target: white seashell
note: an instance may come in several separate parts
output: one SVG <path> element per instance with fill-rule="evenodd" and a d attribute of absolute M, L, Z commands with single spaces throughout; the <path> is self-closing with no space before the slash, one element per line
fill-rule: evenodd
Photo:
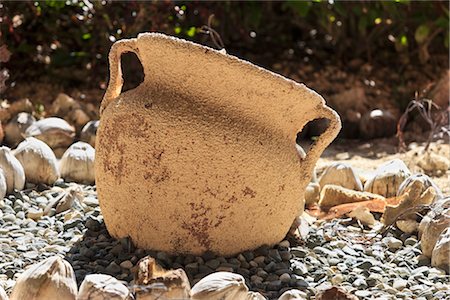
<path fill-rule="evenodd" d="M 77 293 L 77 286 L 74 272 L 70 263 L 58 256 L 53 256 L 33 265 L 20 275 L 12 291 L 10 298 L 12 300 L 47 300 L 51 299 L 66 300 L 75 300 Z"/>
<path fill-rule="evenodd" d="M 415 220 L 409 219 L 405 220 L 398 220 L 396 223 L 397 227 L 402 231 L 406 233 L 411 234 L 417 231 L 419 227 L 419 223 Z"/>
<path fill-rule="evenodd" d="M 4 289 L 2 289 L 4 288 L 0 286 L 0 300 L 7 300 L 9 299 Z"/>
<path fill-rule="evenodd" d="M 370 211 L 367 207 L 359 206 L 351 212 L 347 214 L 349 217 L 354 218 L 360 221 L 362 224 L 370 226 L 374 225 L 376 221 L 374 217 Z"/>
<path fill-rule="evenodd" d="M 450 167 L 450 161 L 447 157 L 431 152 L 427 152 L 418 160 L 417 165 L 421 168 L 428 174 L 437 175 L 441 174 L 445 174 L 446 172 Z"/>
<path fill-rule="evenodd" d="M 7 190 L 7 184 L 5 175 L 3 169 L 0 168 L 0 199 L 2 199 L 6 196 Z"/>
<path fill-rule="evenodd" d="M 139 287 L 136 292 L 136 299 L 141 300 L 177 299 L 189 299 L 190 292 L 191 290 L 189 281 L 186 274 L 183 269 L 169 270 L 165 270 L 157 264 L 154 258 L 147 256 L 139 261 L 137 274 L 135 282 Z"/>
<path fill-rule="evenodd" d="M 397 197 L 402 195 L 407 192 L 410 192 L 411 188 L 415 185 L 413 184 L 416 180 L 422 183 L 423 184 L 419 185 L 423 188 L 419 194 L 422 194 L 428 187 L 432 187 L 435 191 L 436 195 L 436 199 L 441 199 L 443 196 L 442 192 L 438 186 L 434 183 L 432 179 L 428 176 L 427 175 L 418 173 L 419 174 L 416 174 L 412 175 L 402 182 L 397 192 Z"/>
<path fill-rule="evenodd" d="M 396 196 L 398 190 L 403 181 L 408 178 L 411 174 L 409 170 L 402 160 L 398 159 L 394 159 L 385 163 L 378 168 L 375 172 L 374 176 L 367 181 L 364 186 L 364 191 L 365 191 L 381 195 L 385 197 L 392 197 Z"/>
<path fill-rule="evenodd" d="M 307 299 L 307 297 L 305 293 L 299 290 L 293 289 L 291 290 L 289 290 L 283 293 L 278 300 L 302 300 Z"/>
<path fill-rule="evenodd" d="M 80 136 L 80 140 L 88 143 L 92 146 L 95 147 L 95 145 L 96 133 L 100 122 L 98 120 L 94 121 L 90 121 L 85 125 L 81 131 Z"/>
<path fill-rule="evenodd" d="M 442 269 L 449 273 L 450 269 L 450 227 L 447 227 L 440 235 L 432 252 L 431 261 L 431 265 Z"/>
<path fill-rule="evenodd" d="M 245 299 L 246 300 L 266 300 L 266 299 L 263 295 L 258 292 L 249 291 Z"/>
<path fill-rule="evenodd" d="M 15 152 L 16 157 L 24 167 L 26 178 L 28 182 L 37 183 L 41 183 L 51 185 L 59 178 L 59 172 L 57 166 L 57 159 L 50 147 L 42 141 L 32 137 L 29 137 L 19 144 Z"/>
<path fill-rule="evenodd" d="M 319 206 L 326 209 L 337 205 L 349 203 L 359 202 L 373 200 L 377 199 L 382 200 L 386 199 L 380 195 L 367 192 L 361 192 L 348 189 L 340 186 L 334 185 L 325 185 L 322 189 L 320 195 Z"/>
<path fill-rule="evenodd" d="M 192 300 L 224 300 L 245 299 L 248 293 L 248 289 L 242 276 L 238 274 L 227 272 L 216 272 L 206 276 L 202 279 L 196 284 L 192 287 L 191 294 Z"/>
<path fill-rule="evenodd" d="M 78 102 L 71 97 L 64 93 L 60 93 L 53 102 L 51 106 L 51 113 L 58 116 L 62 117 L 64 116 L 74 109 L 77 109 L 81 107 L 79 102 Z"/>
<path fill-rule="evenodd" d="M 11 193 L 14 189 L 19 190 L 23 190 L 25 183 L 25 174 L 24 169 L 22 165 L 16 158 L 13 154 L 10 148 L 4 146 L 0 148 L 0 166 L 3 170 L 6 179 L 7 189 L 7 193 Z"/>
<path fill-rule="evenodd" d="M 91 275 L 87 275 L 81 285 L 77 298 L 77 300 L 124 300 L 131 299 L 130 292 L 126 286 L 120 282 L 115 278 L 109 275 L 101 274 L 93 274 Z"/>
<path fill-rule="evenodd" d="M 68 181 L 74 181 L 78 183 L 82 183 L 91 184 L 95 182 L 95 172 L 94 168 L 95 150 L 90 144 L 83 142 L 77 142 L 70 146 L 64 154 L 61 159 L 59 167 L 61 177 Z"/>
<path fill-rule="evenodd" d="M 319 181 L 319 186 L 323 187 L 328 184 L 336 185 L 353 190 L 358 191 L 362 191 L 363 187 L 361 181 L 352 166 L 346 163 L 337 162 L 333 163 L 326 168 Z"/>
<path fill-rule="evenodd" d="M 320 197 L 320 188 L 319 184 L 314 182 L 310 182 L 306 188 L 305 191 L 305 205 L 308 206 L 318 202 Z"/>
<path fill-rule="evenodd" d="M 73 142 L 75 134 L 75 130 L 73 126 L 72 126 L 64 120 L 60 118 L 54 117 L 50 117 L 38 121 L 31 125 L 26 131 L 26 135 L 29 137 L 34 137 L 44 142 L 53 149 L 63 147 L 67 147 Z"/>
<path fill-rule="evenodd" d="M 4 128 L 5 136 L 5 142 L 13 147 L 17 146 L 17 144 L 24 140 L 26 131 L 28 127 L 32 125 L 37 120 L 29 113 L 21 112 L 8 122 Z"/>
<path fill-rule="evenodd" d="M 450 227 L 450 209 L 446 209 L 441 214 L 429 217 L 427 216 L 423 218 L 420 225 L 421 229 L 421 238 L 420 242 L 422 251 L 423 254 L 429 257 L 432 257 L 432 253 L 438 239 L 441 234 L 446 228 Z"/>

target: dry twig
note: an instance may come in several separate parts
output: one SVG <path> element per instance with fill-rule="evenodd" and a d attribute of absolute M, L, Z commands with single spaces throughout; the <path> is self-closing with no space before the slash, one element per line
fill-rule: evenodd
<path fill-rule="evenodd" d="M 220 50 L 225 48 L 224 44 L 218 32 L 212 28 L 212 22 L 214 18 L 214 14 L 211 14 L 208 19 L 208 23 L 207 25 L 203 25 L 200 29 L 200 32 L 209 35 L 212 41 L 215 45 L 216 47 L 220 49 Z"/>

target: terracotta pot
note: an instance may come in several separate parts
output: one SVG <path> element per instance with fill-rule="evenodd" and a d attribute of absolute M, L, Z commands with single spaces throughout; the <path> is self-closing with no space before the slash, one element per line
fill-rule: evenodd
<path fill-rule="evenodd" d="M 316 162 L 324 149 L 338 134 L 340 123 L 338 115 L 326 106 L 322 97 L 304 86 L 234 57 L 204 46 L 156 33 L 144 33 L 133 39 L 117 41 L 112 47 L 109 55 L 110 65 L 110 82 L 101 106 L 101 120 L 97 135 L 95 167 L 98 196 L 106 225 L 111 235 L 119 238 L 129 236 L 137 246 L 175 253 L 199 254 L 209 249 L 222 255 L 229 255 L 265 244 L 274 244 L 283 239 L 294 219 L 304 206 L 303 196 Z M 326 132 L 322 134 L 304 159 L 299 158 L 295 145 L 296 136 L 306 123 L 317 118 L 327 118 L 331 122 Z M 121 94 L 122 82 L 120 57 L 123 52 L 135 52 L 143 66 L 146 80 L 134 89 Z"/>

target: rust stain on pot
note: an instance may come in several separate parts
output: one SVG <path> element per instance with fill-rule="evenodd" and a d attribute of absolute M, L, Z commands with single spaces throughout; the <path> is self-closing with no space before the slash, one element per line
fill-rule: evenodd
<path fill-rule="evenodd" d="M 249 195 L 251 198 L 255 198 L 256 196 L 256 192 L 250 188 L 248 187 L 247 187 L 243 190 L 244 196 L 245 196 Z"/>

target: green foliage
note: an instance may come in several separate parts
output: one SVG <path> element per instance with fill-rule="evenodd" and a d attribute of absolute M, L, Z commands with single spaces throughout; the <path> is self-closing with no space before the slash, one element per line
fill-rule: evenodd
<path fill-rule="evenodd" d="M 112 43 L 117 40 L 136 36 L 139 32 L 158 31 L 214 46 L 213 42 L 202 26 L 207 25 L 210 15 L 215 15 L 210 26 L 216 30 L 230 53 L 249 52 L 253 54 L 270 52 L 274 57 L 291 49 L 302 56 L 322 62 L 324 58 L 343 62 L 356 58 L 376 60 L 381 51 L 385 53 L 381 60 L 388 56 L 402 56 L 401 62 L 406 62 L 419 55 L 423 61 L 430 57 L 422 53 L 441 51 L 449 45 L 449 12 L 445 2 L 389 1 L 300 1 L 261 2 L 257 1 L 226 2 L 158 1 L 148 2 L 136 1 L 118 2 L 108 1 L 70 0 L 66 1 L 46 0 L 31 2 L 3 2 L 0 7 L 1 29 L 1 40 L 6 43 L 13 56 L 8 65 L 11 70 L 27 68 L 27 72 L 10 72 L 14 80 L 22 76 L 39 76 L 43 74 L 54 74 L 57 79 L 85 82 L 94 74 L 101 78 L 106 78 L 107 53 Z M 57 72 L 66 68 L 74 68 L 81 71 L 62 76 Z"/>

